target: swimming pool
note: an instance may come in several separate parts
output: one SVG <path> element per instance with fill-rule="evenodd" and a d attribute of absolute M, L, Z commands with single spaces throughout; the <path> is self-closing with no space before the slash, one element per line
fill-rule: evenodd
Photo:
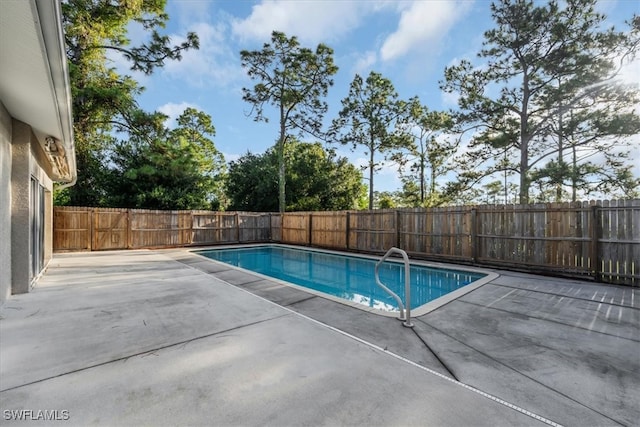
<path fill-rule="evenodd" d="M 393 298 L 376 285 L 374 273 L 377 258 L 339 254 L 332 252 L 277 245 L 262 245 L 247 247 L 201 250 L 195 252 L 203 256 L 282 281 L 286 284 L 302 287 L 306 291 L 358 307 L 396 315 L 399 310 Z M 439 268 L 412 263 L 410 268 L 411 290 L 411 306 L 415 316 L 423 314 L 475 288 L 498 275 L 475 270 Z M 404 264 L 396 261 L 387 261 L 380 266 L 380 280 L 404 301 Z"/>

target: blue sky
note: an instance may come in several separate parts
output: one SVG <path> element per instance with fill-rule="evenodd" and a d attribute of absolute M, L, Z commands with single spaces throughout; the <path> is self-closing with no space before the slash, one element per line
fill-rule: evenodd
<path fill-rule="evenodd" d="M 372 70 L 381 73 L 392 81 L 401 98 L 406 99 L 417 95 L 430 110 L 445 110 L 455 107 L 455 98 L 440 91 L 438 82 L 443 79 L 444 68 L 464 58 L 473 59 L 481 47 L 484 31 L 493 27 L 490 12 L 490 2 L 485 0 L 422 0 L 416 1 L 350 0 L 263 0 L 259 1 L 207 0 L 168 0 L 167 11 L 171 18 L 165 30 L 177 43 L 191 30 L 200 36 L 200 50 L 187 52 L 181 62 L 171 62 L 151 76 L 132 74 L 146 89 L 140 98 L 140 106 L 146 110 L 158 110 L 175 119 L 186 107 L 198 108 L 211 116 L 217 132 L 214 141 L 227 160 L 234 160 L 248 151 L 260 153 L 273 145 L 277 137 L 277 117 L 269 110 L 265 111 L 271 123 L 257 123 L 247 116 L 249 105 L 242 101 L 241 88 L 254 85 L 241 67 L 239 53 L 243 49 L 260 49 L 274 29 L 297 36 L 303 46 L 314 48 L 319 43 L 324 43 L 335 49 L 334 61 L 340 67 L 328 96 L 329 110 L 325 118 L 327 123 L 338 114 L 341 99 L 347 95 L 349 85 L 356 73 L 366 76 Z M 622 29 L 624 21 L 640 11 L 640 2 L 633 0 L 604 0 L 597 7 L 608 16 L 610 24 Z M 376 175 L 375 190 L 398 190 L 401 185 L 394 166 L 389 165 Z M 348 147 L 337 146 L 338 152 L 359 165 L 364 163 L 364 151 L 351 152 Z M 623 78 L 640 82 L 640 68 L 637 63 L 627 69 Z M 130 35 L 133 43 L 141 37 L 141 29 L 131 26 Z M 116 66 L 121 67 L 123 63 L 116 59 Z"/>

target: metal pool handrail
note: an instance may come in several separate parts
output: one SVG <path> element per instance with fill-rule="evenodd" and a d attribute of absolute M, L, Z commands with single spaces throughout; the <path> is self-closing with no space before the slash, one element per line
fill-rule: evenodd
<path fill-rule="evenodd" d="M 375 276 L 376 284 L 393 297 L 400 308 L 400 313 L 399 320 L 404 320 L 403 325 L 406 327 L 411 327 L 415 326 L 411 323 L 410 310 L 410 267 L 407 253 L 403 250 L 392 246 L 381 259 L 375 264 Z M 379 266 L 393 253 L 402 255 L 404 260 L 405 272 L 405 287 L 406 309 L 400 297 L 388 288 L 380 281 L 379 274 Z"/>

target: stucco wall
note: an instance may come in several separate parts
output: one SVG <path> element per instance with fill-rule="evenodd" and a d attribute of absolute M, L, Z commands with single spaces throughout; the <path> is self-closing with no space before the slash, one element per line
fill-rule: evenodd
<path fill-rule="evenodd" d="M 52 214 L 46 210 L 47 203 L 46 199 L 51 197 L 52 191 L 52 182 L 48 175 L 50 171 L 50 166 L 42 149 L 30 126 L 14 119 L 12 125 L 12 168 L 11 179 L 12 205 L 11 228 L 12 232 L 11 247 L 12 254 L 11 267 L 11 293 L 16 294 L 29 292 L 31 286 L 30 267 L 31 257 L 30 253 L 31 231 L 30 220 L 31 180 L 32 176 L 47 190 L 45 194 L 45 203 L 42 207 L 45 212 L 45 222 L 43 226 L 45 237 L 45 266 L 47 259 L 47 253 L 46 244 L 51 241 L 51 230 Z"/>
<path fill-rule="evenodd" d="M 11 117 L 4 106 L 0 101 L 0 305 L 9 297 L 11 289 L 11 168 L 11 146 L 12 124 Z"/>
<path fill-rule="evenodd" d="M 12 294 L 29 292 L 30 287 L 30 261 L 29 250 L 30 225 L 29 204 L 30 200 L 31 152 L 32 131 L 29 125 L 13 119 L 12 145 L 11 202 L 11 222 L 12 236 L 11 240 L 12 280 Z"/>
<path fill-rule="evenodd" d="M 30 177 L 35 177 L 45 189 L 45 199 L 43 208 L 45 212 L 44 235 L 44 258 L 45 267 L 51 256 L 53 214 L 52 209 L 52 195 L 53 183 L 50 177 L 51 168 L 41 147 L 29 125 L 11 118 L 5 107 L 0 102 L 0 305 L 12 294 L 28 292 L 31 286 L 30 269 Z"/>

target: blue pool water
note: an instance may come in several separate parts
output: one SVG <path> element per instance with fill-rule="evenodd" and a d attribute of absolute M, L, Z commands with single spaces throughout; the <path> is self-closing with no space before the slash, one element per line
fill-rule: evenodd
<path fill-rule="evenodd" d="M 340 255 L 310 250 L 276 246 L 261 246 L 255 247 L 198 251 L 203 256 L 330 295 L 385 311 L 398 311 L 395 300 L 376 285 L 374 276 L 375 260 L 354 256 Z M 487 276 L 479 273 L 411 265 L 410 269 L 411 291 L 411 307 L 416 308 L 481 278 Z M 404 301 L 404 264 L 386 261 L 379 268 L 381 281 Z"/>

